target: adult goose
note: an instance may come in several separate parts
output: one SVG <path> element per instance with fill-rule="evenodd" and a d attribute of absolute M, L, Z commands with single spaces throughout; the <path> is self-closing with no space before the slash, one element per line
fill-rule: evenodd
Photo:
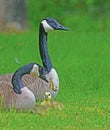
<path fill-rule="evenodd" d="M 69 29 L 65 27 L 57 22 L 55 19 L 51 18 L 45 18 L 40 22 L 39 31 L 39 49 L 42 62 L 43 65 L 44 66 L 39 68 L 40 78 L 36 78 L 31 75 L 28 73 L 23 76 L 22 81 L 23 86 L 26 86 L 33 94 L 37 100 L 39 99 L 43 99 L 44 95 L 45 92 L 47 91 L 51 92 L 53 99 L 56 96 L 59 89 L 59 79 L 56 71 L 53 67 L 48 53 L 47 42 L 47 35 L 49 31 L 58 30 L 67 30 Z M 5 99 L 5 95 L 9 96 L 9 92 L 11 92 L 11 96 L 13 96 L 14 93 L 18 94 L 20 97 L 21 93 L 21 89 L 19 87 L 13 91 L 13 86 L 12 81 L 13 73 L 9 74 L 1 75 L 0 78 L 0 96 L 4 96 Z M 33 70 L 34 72 L 34 69 Z"/>

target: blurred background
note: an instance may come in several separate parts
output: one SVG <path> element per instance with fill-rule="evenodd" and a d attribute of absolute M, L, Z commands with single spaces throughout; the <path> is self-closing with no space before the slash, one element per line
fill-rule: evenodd
<path fill-rule="evenodd" d="M 52 17 L 56 19 L 73 30 L 78 31 L 93 31 L 91 30 L 104 31 L 109 30 L 110 26 L 110 0 L 39 0 L 41 1 L 35 0 L 0 0 L 0 30 L 17 30 L 36 29 L 38 26 L 38 24 L 41 19 L 45 17 Z"/>

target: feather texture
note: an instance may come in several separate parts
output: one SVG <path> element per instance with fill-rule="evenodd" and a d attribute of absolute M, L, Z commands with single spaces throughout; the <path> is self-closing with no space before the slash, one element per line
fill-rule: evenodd
<path fill-rule="evenodd" d="M 50 91 L 52 93 L 52 97 L 55 97 L 57 93 L 57 91 L 52 90 L 50 87 L 50 83 L 48 83 L 39 78 L 34 78 L 33 76 L 29 75 L 27 75 L 27 74 L 23 76 L 22 79 L 24 86 L 25 86 L 31 90 L 35 96 L 36 100 L 40 100 L 38 99 L 42 100 L 44 97 L 45 90 L 46 91 Z M 12 88 L 13 88 L 11 81 L 12 79 L 13 73 L 11 74 L 1 75 L 0 78 L 0 96 L 1 96 L 5 95 L 4 96 L 10 92 L 14 91 L 13 90 Z"/>

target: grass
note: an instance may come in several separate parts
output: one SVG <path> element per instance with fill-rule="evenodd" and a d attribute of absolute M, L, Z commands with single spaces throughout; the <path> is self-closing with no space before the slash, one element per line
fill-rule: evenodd
<path fill-rule="evenodd" d="M 60 89 L 56 100 L 64 104 L 64 109 L 60 111 L 61 110 L 49 110 L 46 115 L 40 116 L 37 114 L 19 112 L 19 113 L 12 110 L 9 112 L 0 110 L 0 130 L 13 130 L 11 129 L 20 130 L 38 130 L 36 129 L 43 130 L 45 129 L 52 130 L 109 130 L 110 128 L 110 33 L 104 32 L 106 33 L 100 32 L 76 32 L 72 31 L 66 32 L 61 32 L 55 31 L 57 32 L 50 33 L 48 39 L 48 43 L 49 51 L 53 64 L 58 72 L 60 80 Z M 38 33 L 35 31 L 30 31 L 30 32 L 14 34 L 15 33 L 0 33 L 0 63 L 1 67 L 0 72 L 1 74 L 6 73 L 14 72 L 18 68 L 23 65 L 34 61 L 41 64 L 38 48 Z"/>

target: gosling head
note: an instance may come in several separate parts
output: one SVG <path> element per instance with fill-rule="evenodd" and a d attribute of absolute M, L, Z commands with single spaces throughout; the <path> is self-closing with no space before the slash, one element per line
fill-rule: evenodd
<path fill-rule="evenodd" d="M 44 97 L 45 102 L 46 101 L 50 101 L 52 97 L 51 93 L 49 92 L 45 92 Z"/>
<path fill-rule="evenodd" d="M 45 31 L 47 34 L 49 31 L 58 30 L 67 30 L 65 31 L 69 30 L 69 29 L 65 27 L 56 21 L 55 19 L 51 18 L 46 18 L 42 20 L 41 23 L 42 24 Z"/>

